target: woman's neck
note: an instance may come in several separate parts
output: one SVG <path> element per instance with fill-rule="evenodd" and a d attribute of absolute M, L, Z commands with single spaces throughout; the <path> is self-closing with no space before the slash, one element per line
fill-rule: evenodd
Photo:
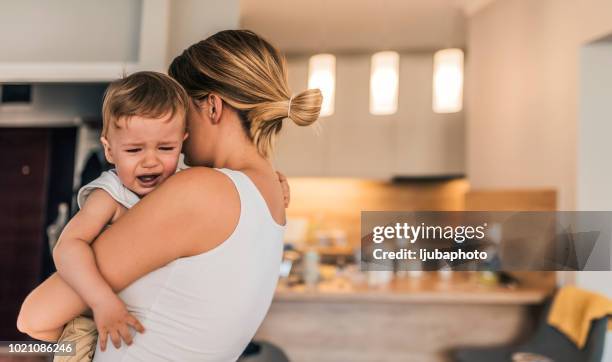
<path fill-rule="evenodd" d="M 252 141 L 245 133 L 237 114 L 234 112 L 228 112 L 224 117 L 228 117 L 221 121 L 223 128 L 218 136 L 218 142 L 216 146 L 213 167 L 218 168 L 225 168 L 243 171 L 256 168 L 261 169 L 268 169 L 272 170 L 272 166 L 270 162 L 260 155 Z"/>
<path fill-rule="evenodd" d="M 220 145 L 215 158 L 214 165 L 215 168 L 226 168 L 234 170 L 242 170 L 242 171 L 255 168 L 271 167 L 270 163 L 258 153 L 256 148 L 248 138 L 244 137 L 240 142 L 236 142 L 236 138 L 227 137 L 223 139 L 232 140 L 234 141 L 224 145 Z"/>

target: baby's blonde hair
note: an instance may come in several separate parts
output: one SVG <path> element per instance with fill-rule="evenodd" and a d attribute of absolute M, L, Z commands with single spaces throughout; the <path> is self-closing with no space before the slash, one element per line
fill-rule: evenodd
<path fill-rule="evenodd" d="M 106 90 L 102 109 L 103 119 L 102 137 L 107 137 L 110 125 L 120 129 L 122 119 L 128 120 L 131 116 L 142 116 L 156 119 L 168 115 L 170 120 L 178 111 L 183 115 L 183 123 L 189 106 L 189 97 L 180 84 L 170 77 L 161 73 L 149 71 L 141 71 L 111 82 Z"/>
<path fill-rule="evenodd" d="M 181 84 L 192 98 L 202 101 L 211 91 L 220 96 L 223 101 L 237 110 L 244 128 L 262 156 L 269 157 L 273 147 L 274 137 L 281 129 L 283 118 L 289 118 L 299 126 L 307 126 L 318 120 L 322 99 L 320 89 L 310 89 L 292 96 L 288 83 L 285 58 L 268 42 L 251 31 L 245 30 L 228 30 L 219 32 L 204 40 L 191 46 L 173 60 L 168 73 Z"/>

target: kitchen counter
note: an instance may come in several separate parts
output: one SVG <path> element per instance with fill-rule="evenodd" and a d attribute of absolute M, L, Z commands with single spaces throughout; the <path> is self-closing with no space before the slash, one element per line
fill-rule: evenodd
<path fill-rule="evenodd" d="M 550 290 L 533 287 L 521 287 L 509 288 L 503 286 L 482 284 L 475 280 L 474 274 L 463 272 L 453 273 L 449 279 L 440 278 L 436 272 L 427 272 L 418 277 L 406 277 L 392 280 L 386 287 L 369 288 L 366 282 L 353 282 L 339 278 L 333 281 L 319 283 L 314 289 L 301 285 L 291 287 L 281 284 L 277 289 L 275 296 L 275 301 L 283 302 L 302 301 L 331 302 L 426 303 L 504 304 L 519 304 L 526 305 L 542 303 L 551 292 Z"/>
<path fill-rule="evenodd" d="M 273 343 L 283 349 L 292 361 L 391 361 L 452 362 L 450 350 L 462 346 L 486 346 L 513 343 L 528 336 L 534 326 L 539 307 L 551 291 L 526 286 L 513 289 L 478 283 L 473 273 L 453 273 L 451 278 L 446 280 L 433 273 L 423 273 L 419 278 L 405 278 L 394 280 L 384 288 L 369 288 L 365 281 L 357 278 L 336 278 L 331 281 L 319 283 L 316 288 L 309 289 L 302 285 L 290 287 L 280 284 L 270 310 L 255 338 Z"/>

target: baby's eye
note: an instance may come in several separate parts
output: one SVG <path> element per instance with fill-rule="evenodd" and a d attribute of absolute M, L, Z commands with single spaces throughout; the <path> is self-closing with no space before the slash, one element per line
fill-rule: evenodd
<path fill-rule="evenodd" d="M 175 149 L 175 147 L 171 146 L 166 146 L 162 147 L 159 147 L 159 150 L 164 151 L 171 151 Z"/>
<path fill-rule="evenodd" d="M 126 149 L 126 152 L 131 153 L 136 153 L 140 151 L 140 148 L 129 148 L 131 149 Z"/>

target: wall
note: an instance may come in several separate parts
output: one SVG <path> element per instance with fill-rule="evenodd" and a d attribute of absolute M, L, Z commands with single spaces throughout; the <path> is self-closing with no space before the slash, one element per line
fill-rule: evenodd
<path fill-rule="evenodd" d="M 577 205 L 579 210 L 598 210 L 607 211 L 612 210 L 612 169 L 609 165 L 610 155 L 612 151 L 610 144 L 610 135 L 612 135 L 612 126 L 609 120 L 612 113 L 612 46 L 612 40 L 597 42 L 582 47 L 580 54 L 580 85 L 578 139 Z M 579 272 L 577 276 L 577 284 L 585 288 L 596 290 L 612 298 L 612 272 Z M 612 361 L 612 333 L 608 333 L 605 361 Z M 612 247 L 609 256 L 612 260 Z"/>
<path fill-rule="evenodd" d="M 612 2 L 604 0 L 575 1 L 571 0 L 496 0 L 470 18 L 468 34 L 469 63 L 468 84 L 467 171 L 472 186 L 476 188 L 494 188 L 555 187 L 559 192 L 559 208 L 564 210 L 610 208 L 610 188 L 594 180 L 593 175 L 610 162 L 602 153 L 594 160 L 600 167 L 591 169 L 590 174 L 580 169 L 579 159 L 594 156 L 588 147 L 579 151 L 579 133 L 584 131 L 579 120 L 581 100 L 601 101 L 590 97 L 580 97 L 580 52 L 583 45 L 612 32 Z M 611 295 L 610 272 L 579 272 L 576 276 L 577 285 Z M 612 361 L 612 334 L 608 333 L 604 361 Z M 586 145 L 603 140 L 591 130 L 591 136 L 584 135 L 580 144 Z M 584 192 L 591 187 L 595 187 L 597 198 Z M 599 196 L 606 204 L 596 201 Z"/>
<path fill-rule="evenodd" d="M 612 125 L 609 121 L 612 113 L 612 53 L 612 41 L 608 42 L 598 42 L 582 47 L 580 55 L 580 104 L 578 132 L 578 153 L 577 208 L 583 210 L 612 210 L 612 193 L 609 188 L 612 183 L 612 167 L 608 167 L 609 163 L 609 157 L 612 152 L 610 145 L 610 137 L 612 133 Z"/>
<path fill-rule="evenodd" d="M 413 176 L 424 176 L 458 174 L 464 174 L 464 112 L 449 114 L 435 114 L 432 110 L 433 53 L 428 52 L 400 53 L 399 95 L 398 112 L 392 115 L 378 116 L 369 114 L 369 99 L 370 53 L 344 54 L 336 55 L 336 95 L 334 115 L 320 119 L 316 128 L 305 129 L 295 126 L 290 120 L 286 120 L 277 143 L 276 160 L 281 169 L 294 176 L 318 176 L 333 175 L 345 177 L 361 177 L 387 179 L 394 175 Z M 294 94 L 307 88 L 308 74 L 308 56 L 288 56 L 289 83 Z"/>
<path fill-rule="evenodd" d="M 432 210 L 443 211 L 458 211 L 464 209 L 465 194 L 469 188 L 465 179 L 439 182 L 427 182 L 395 183 L 343 178 L 290 178 L 289 183 L 291 187 L 291 202 L 287 213 L 289 217 L 304 217 L 317 224 L 320 229 L 334 229 L 339 228 L 346 231 L 349 244 L 357 248 L 360 244 L 360 223 L 361 211 L 428 211 Z"/>
<path fill-rule="evenodd" d="M 467 91 L 470 95 L 467 110 L 467 173 L 474 188 L 513 188 L 554 187 L 559 191 L 559 205 L 561 209 L 574 209 L 576 205 L 576 137 L 578 113 L 578 76 L 579 46 L 612 31 L 612 2 L 604 0 L 575 1 L 571 0 L 496 0 L 471 17 L 468 26 L 468 68 Z"/>
<path fill-rule="evenodd" d="M 105 0 L 103 6 L 97 1 L 69 0 L 53 1 L 21 0 L 19 1 L 3 1 L 0 6 L 0 62 L 75 62 L 136 61 L 138 56 L 139 37 L 142 0 Z"/>

